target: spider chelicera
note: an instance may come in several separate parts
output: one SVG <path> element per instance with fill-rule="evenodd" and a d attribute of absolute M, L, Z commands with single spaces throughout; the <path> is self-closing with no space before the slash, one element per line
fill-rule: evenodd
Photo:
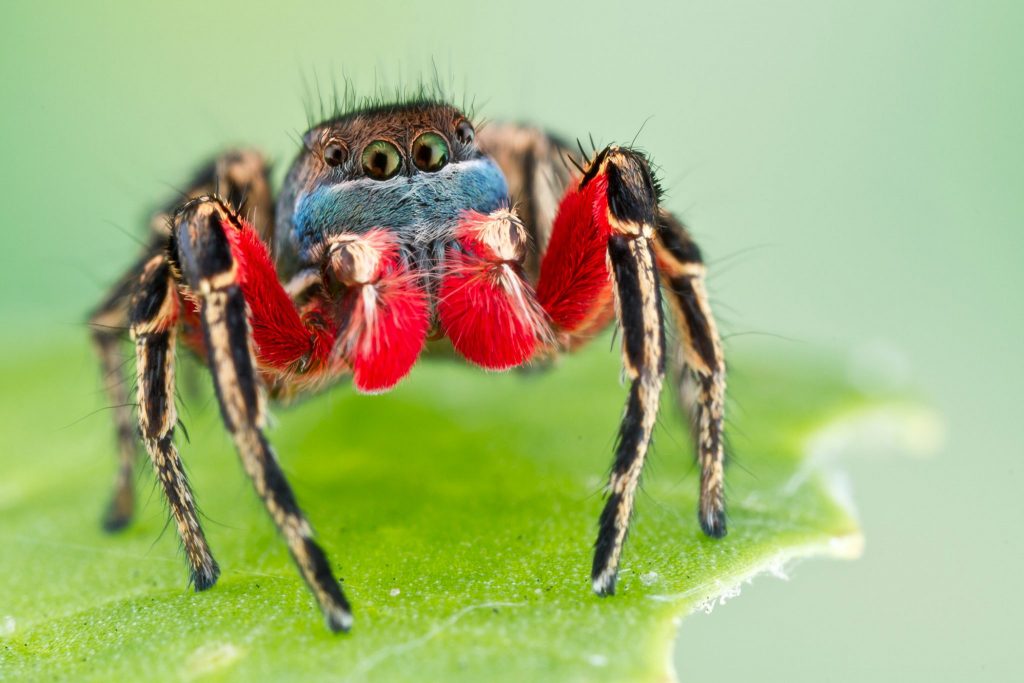
<path fill-rule="evenodd" d="M 104 526 L 111 531 L 125 526 L 134 514 L 133 467 L 140 433 L 170 507 L 197 592 L 211 587 L 219 578 L 175 444 L 175 350 L 178 339 L 210 369 L 225 424 L 247 472 L 334 632 L 351 628 L 351 609 L 274 455 L 264 432 L 266 398 L 284 400 L 317 390 L 348 376 L 360 392 L 386 392 L 408 373 L 429 341 L 447 345 L 471 363 L 493 371 L 512 368 L 577 348 L 618 318 L 629 389 L 595 547 L 591 578 L 597 595 L 612 595 L 637 488 L 657 414 L 667 355 L 678 368 L 677 390 L 690 415 L 701 473 L 698 518 L 708 536 L 726 534 L 723 474 L 724 357 L 705 291 L 705 270 L 699 250 L 680 221 L 659 207 L 659 190 L 646 157 L 629 147 L 609 146 L 575 161 L 565 146 L 539 128 L 491 123 L 478 132 L 459 110 L 442 102 L 426 100 L 355 108 L 309 129 L 275 202 L 262 156 L 251 150 L 231 150 L 200 172 L 184 200 L 153 216 L 151 245 L 90 318 L 118 428 L 119 468 Z M 126 328 L 135 344 L 138 413 L 136 429 L 122 372 L 121 342 Z M 679 348 L 666 352 L 662 298 L 678 329 Z"/>

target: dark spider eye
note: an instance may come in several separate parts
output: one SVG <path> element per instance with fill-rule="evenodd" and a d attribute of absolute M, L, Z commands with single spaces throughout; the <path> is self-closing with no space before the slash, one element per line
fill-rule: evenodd
<path fill-rule="evenodd" d="M 459 141 L 464 144 L 470 144 L 474 142 L 475 138 L 475 132 L 471 124 L 467 120 L 463 119 L 456 125 L 456 136 Z"/>
<path fill-rule="evenodd" d="M 432 132 L 422 133 L 413 143 L 412 150 L 413 161 L 416 167 L 423 171 L 430 172 L 438 171 L 448 163 L 449 155 L 449 149 L 446 140 L 439 134 Z"/>
<path fill-rule="evenodd" d="M 326 164 L 332 167 L 338 166 L 344 162 L 347 156 L 347 149 L 338 141 L 332 140 L 326 144 L 323 150 L 323 158 Z"/>
<path fill-rule="evenodd" d="M 363 171 L 371 178 L 379 180 L 386 180 L 397 174 L 401 167 L 401 155 L 397 147 L 390 142 L 383 140 L 376 140 L 367 145 L 363 151 L 361 159 Z"/>

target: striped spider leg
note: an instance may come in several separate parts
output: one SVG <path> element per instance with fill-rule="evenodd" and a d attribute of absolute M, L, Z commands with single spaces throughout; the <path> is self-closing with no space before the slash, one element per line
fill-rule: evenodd
<path fill-rule="evenodd" d="M 246 470 L 333 630 L 347 630 L 351 624 L 351 611 L 263 433 L 265 414 L 262 380 L 255 361 L 248 316 L 255 311 L 254 324 L 260 326 L 266 351 L 279 368 L 321 370 L 334 338 L 316 326 L 315 312 L 302 319 L 278 281 L 260 235 L 217 195 L 201 195 L 186 202 L 171 216 L 157 215 L 170 222 L 171 230 L 154 238 L 153 254 L 141 261 L 141 274 L 127 276 L 92 318 L 94 334 L 116 411 L 120 457 L 115 491 L 103 525 L 112 530 L 125 526 L 132 518 L 132 476 L 135 436 L 125 423 L 131 418 L 118 352 L 120 320 L 127 320 L 135 346 L 139 433 L 151 459 L 180 536 L 195 590 L 206 590 L 216 582 L 220 570 L 209 549 L 173 437 L 177 420 L 174 398 L 176 338 L 182 329 L 191 349 L 204 356 L 212 370 L 221 411 Z M 262 168 L 245 162 L 259 173 L 244 179 L 230 175 L 232 154 L 220 159 L 208 182 L 197 184 L 190 196 L 215 187 L 237 197 L 252 215 L 259 216 L 261 192 L 266 186 Z M 250 306 L 244 297 L 242 281 L 261 290 Z M 246 266 L 240 270 L 236 254 Z"/>
<path fill-rule="evenodd" d="M 127 526 L 133 518 L 135 505 L 134 478 L 140 436 L 134 424 L 126 367 L 128 363 L 122 346 L 129 335 L 130 301 L 139 286 L 138 279 L 153 257 L 167 252 L 171 218 L 180 200 L 155 213 L 149 220 L 149 236 L 140 259 L 132 266 L 91 314 L 89 320 L 93 342 L 99 356 L 106 392 L 113 411 L 118 447 L 118 466 L 112 496 L 103 516 L 103 527 L 109 531 L 117 531 Z M 270 240 L 273 228 L 273 215 L 269 184 L 263 159 L 257 152 L 250 150 L 235 150 L 222 155 L 202 168 L 195 176 L 183 195 L 186 199 L 207 194 L 219 194 L 227 198 L 260 229 L 264 240 Z"/>
<path fill-rule="evenodd" d="M 592 569 L 593 588 L 599 595 L 612 594 L 640 477 L 657 413 L 667 354 L 662 319 L 663 298 L 677 326 L 680 346 L 670 352 L 679 372 L 675 387 L 689 415 L 701 476 L 698 517 L 705 534 L 718 538 L 726 534 L 723 431 L 725 378 L 724 356 L 704 286 L 705 270 L 699 250 L 679 220 L 657 205 L 660 193 L 644 155 L 629 149 L 611 146 L 595 153 L 574 178 L 559 161 L 570 154 L 565 146 L 537 129 L 508 125 L 485 129 L 487 150 L 502 163 L 513 195 L 520 198 L 527 230 L 540 247 L 537 296 L 552 320 L 561 347 L 572 351 L 587 341 L 616 314 L 621 324 L 623 360 L 630 391 L 618 437 L 605 506 L 600 519 Z"/>
<path fill-rule="evenodd" d="M 186 203 L 174 216 L 172 257 L 176 257 L 184 289 L 199 302 L 199 315 L 210 368 L 224 421 L 246 470 L 300 571 L 317 600 L 332 631 L 348 631 L 352 621 L 350 607 L 288 483 L 264 434 L 265 400 L 254 342 L 259 341 L 262 356 L 280 369 L 320 367 L 334 335 L 318 325 L 315 317 L 301 317 L 284 288 L 279 284 L 273 264 L 258 234 L 223 200 L 215 196 L 203 196 Z"/>
<path fill-rule="evenodd" d="M 665 368 L 665 341 L 660 290 L 653 246 L 657 211 L 657 190 L 644 157 L 625 148 L 608 147 L 593 156 L 579 181 L 568 189 L 561 202 L 541 265 L 536 294 L 559 334 L 566 338 L 583 334 L 606 321 L 610 304 L 622 329 L 622 358 L 630 385 L 608 486 L 608 496 L 600 518 L 591 574 L 594 591 L 601 595 L 614 593 L 616 577 L 634 505 L 635 496 L 657 416 Z"/>
<path fill-rule="evenodd" d="M 682 343 L 674 359 L 677 373 L 676 388 L 679 402 L 689 417 L 701 474 L 698 518 L 703 530 L 708 536 L 719 538 L 726 535 L 724 484 L 724 428 L 726 373 L 723 349 L 708 299 L 705 285 L 706 269 L 699 249 L 681 222 L 669 213 L 663 211 L 658 215 L 655 252 L 665 291 Z"/>

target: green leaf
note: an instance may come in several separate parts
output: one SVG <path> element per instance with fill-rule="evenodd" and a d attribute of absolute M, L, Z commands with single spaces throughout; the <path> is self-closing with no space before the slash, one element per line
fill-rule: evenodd
<path fill-rule="evenodd" d="M 184 395 L 182 414 L 192 440 L 181 447 L 223 575 L 215 588 L 197 595 L 188 589 L 183 558 L 147 464 L 139 478 L 140 513 L 135 524 L 117 536 L 101 533 L 98 523 L 115 470 L 113 431 L 94 362 L 84 346 L 9 360 L 1 370 L 8 388 L 0 400 L 5 421 L 0 499 L 0 677 L 88 680 L 319 680 L 572 681 L 665 680 L 678 618 L 736 593 L 738 585 L 759 572 L 776 570 L 793 557 L 816 555 L 854 557 L 862 543 L 847 495 L 820 465 L 860 427 L 856 415 L 887 416 L 900 429 L 921 419 L 911 406 L 863 395 L 849 386 L 833 363 L 734 358 L 730 379 L 732 464 L 729 471 L 730 534 L 718 542 L 702 536 L 695 517 L 697 478 L 686 432 L 667 394 L 615 598 L 598 599 L 590 592 L 589 563 L 602 489 L 625 393 L 618 383 L 618 359 L 603 338 L 548 373 L 489 375 L 451 362 L 423 363 L 399 389 L 385 396 L 361 397 L 343 386 L 292 408 L 277 408 L 270 438 L 355 607 L 355 629 L 344 637 L 330 634 L 238 464 L 200 369 L 181 373 L 180 383 L 203 388 Z"/>

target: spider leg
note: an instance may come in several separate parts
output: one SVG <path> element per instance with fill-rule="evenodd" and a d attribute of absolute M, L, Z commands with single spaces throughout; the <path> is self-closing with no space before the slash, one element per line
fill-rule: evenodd
<path fill-rule="evenodd" d="M 139 407 L 139 425 L 142 438 L 167 499 L 180 536 L 191 571 L 191 580 L 197 592 L 213 586 L 219 575 L 219 567 L 211 554 L 199 521 L 192 493 L 173 440 L 177 417 L 174 399 L 174 360 L 176 336 L 180 305 L 176 285 L 166 256 L 161 254 L 152 257 L 145 265 L 133 293 L 130 305 L 131 336 L 135 343 L 137 367 L 137 392 Z"/>
<path fill-rule="evenodd" d="M 131 520 L 134 510 L 134 499 L 133 481 L 135 464 L 138 453 L 138 438 L 129 397 L 129 387 L 125 369 L 127 357 L 123 348 L 129 325 L 129 301 L 138 278 L 148 260 L 160 251 L 160 245 L 154 244 L 147 251 L 145 256 L 117 283 L 104 300 L 90 315 L 89 322 L 93 342 L 100 360 L 104 385 L 113 413 L 118 449 L 118 466 L 111 498 L 105 510 L 102 523 L 105 530 L 113 532 L 124 528 Z"/>
<path fill-rule="evenodd" d="M 645 160 L 635 153 L 620 150 L 608 153 L 605 163 L 605 175 L 607 179 L 607 219 L 612 231 L 608 245 L 608 255 L 614 281 L 616 307 L 623 335 L 622 347 L 625 370 L 631 381 L 630 392 L 619 433 L 618 444 L 609 484 L 610 492 L 600 519 L 592 571 L 593 588 L 599 595 L 613 594 L 618 566 L 633 509 L 635 493 L 641 474 L 657 415 L 664 372 L 664 334 L 658 275 L 655 265 L 652 244 L 657 197 Z"/>
<path fill-rule="evenodd" d="M 506 124 L 486 127 L 479 136 L 480 144 L 498 161 L 509 180 L 510 193 L 522 208 L 523 223 L 543 256 L 537 279 L 537 298 L 552 321 L 560 348 L 571 350 L 588 340 L 613 317 L 612 300 L 617 301 L 624 332 L 635 324 L 624 320 L 634 305 L 623 298 L 622 283 L 633 279 L 633 273 L 619 272 L 612 254 L 615 246 L 609 234 L 616 207 L 630 206 L 629 197 L 614 188 L 647 185 L 651 174 L 638 154 L 610 148 L 595 155 L 589 164 L 579 169 L 584 177 L 571 187 L 568 173 L 555 173 L 555 159 L 571 153 L 567 147 L 539 129 Z M 679 331 L 681 347 L 671 356 L 679 371 L 676 389 L 689 416 L 701 470 L 699 517 L 703 531 L 714 538 L 726 535 L 724 490 L 724 454 L 723 431 L 725 382 L 724 357 L 704 285 L 705 271 L 698 249 L 680 222 L 666 212 L 655 209 L 654 238 L 646 238 L 653 246 L 663 291 Z M 602 520 L 594 569 L 596 578 L 602 566 L 611 566 L 599 559 L 621 551 L 615 508 L 620 502 L 614 490 L 621 477 L 619 467 L 625 431 L 621 432 L 611 495 Z M 552 190 L 558 194 L 567 186 L 556 215 L 550 210 Z M 616 163 L 616 155 L 633 156 L 638 160 L 630 174 L 627 164 Z M 605 203 L 588 188 L 604 186 Z M 600 216 L 609 213 L 609 226 L 601 225 Z M 626 424 L 631 423 L 631 404 L 627 404 Z M 609 281 L 609 266 L 616 281 L 614 290 Z M 534 274 L 528 258 L 527 272 Z M 632 375 L 627 354 L 627 371 Z"/>
<path fill-rule="evenodd" d="M 314 539 L 312 529 L 304 516 L 263 432 L 265 418 L 264 399 L 254 354 L 253 329 L 249 322 L 249 307 L 240 279 L 242 265 L 236 260 L 227 231 L 236 230 L 243 234 L 245 226 L 230 208 L 216 197 L 201 197 L 186 204 L 176 215 L 173 234 L 177 247 L 176 252 L 186 285 L 201 302 L 201 316 L 210 367 L 225 424 L 231 434 L 245 469 L 275 524 L 286 540 L 291 554 L 326 617 L 328 625 L 334 631 L 347 631 L 353 622 L 349 605 L 332 573 L 326 556 Z M 270 298 L 284 289 L 263 289 L 263 293 Z M 268 304 L 255 298 L 250 303 L 258 309 Z M 269 311 L 252 316 L 261 321 Z"/>
<path fill-rule="evenodd" d="M 122 348 L 129 331 L 129 302 L 140 274 L 152 257 L 166 251 L 169 223 L 177 202 L 151 215 L 149 222 L 151 237 L 144 249 L 141 257 L 114 286 L 89 318 L 92 340 L 100 360 L 105 390 L 113 413 L 118 449 L 118 466 L 111 498 L 104 512 L 102 524 L 107 531 L 117 531 L 128 525 L 134 513 L 135 498 L 133 488 L 134 472 L 138 451 L 138 432 L 135 428 L 125 366 L 128 359 Z M 200 170 L 183 194 L 189 198 L 215 192 L 230 198 L 246 215 L 250 215 L 265 241 L 272 242 L 273 220 L 273 207 L 265 162 L 257 151 L 240 149 L 226 152 Z"/>
<path fill-rule="evenodd" d="M 592 569 L 593 588 L 600 596 L 614 593 L 617 572 L 634 505 L 635 495 L 655 424 L 664 373 L 664 333 L 658 276 L 653 249 L 657 211 L 657 191 L 645 157 L 631 150 L 611 146 L 594 155 L 578 185 L 569 189 L 562 201 L 541 266 L 536 296 L 567 344 L 574 335 L 585 334 L 603 324 L 612 301 L 621 326 L 624 369 L 630 381 L 629 395 L 620 427 L 605 505 L 600 518 Z"/>
<path fill-rule="evenodd" d="M 676 385 L 680 403 L 689 414 L 696 451 L 701 470 L 699 521 L 706 535 L 717 538 L 726 535 L 724 487 L 724 448 L 723 437 L 724 401 L 726 384 L 724 355 L 705 289 L 705 270 L 700 251 L 680 221 L 664 210 L 658 216 L 655 252 L 669 302 L 682 344 L 676 360 L 681 364 Z"/>

